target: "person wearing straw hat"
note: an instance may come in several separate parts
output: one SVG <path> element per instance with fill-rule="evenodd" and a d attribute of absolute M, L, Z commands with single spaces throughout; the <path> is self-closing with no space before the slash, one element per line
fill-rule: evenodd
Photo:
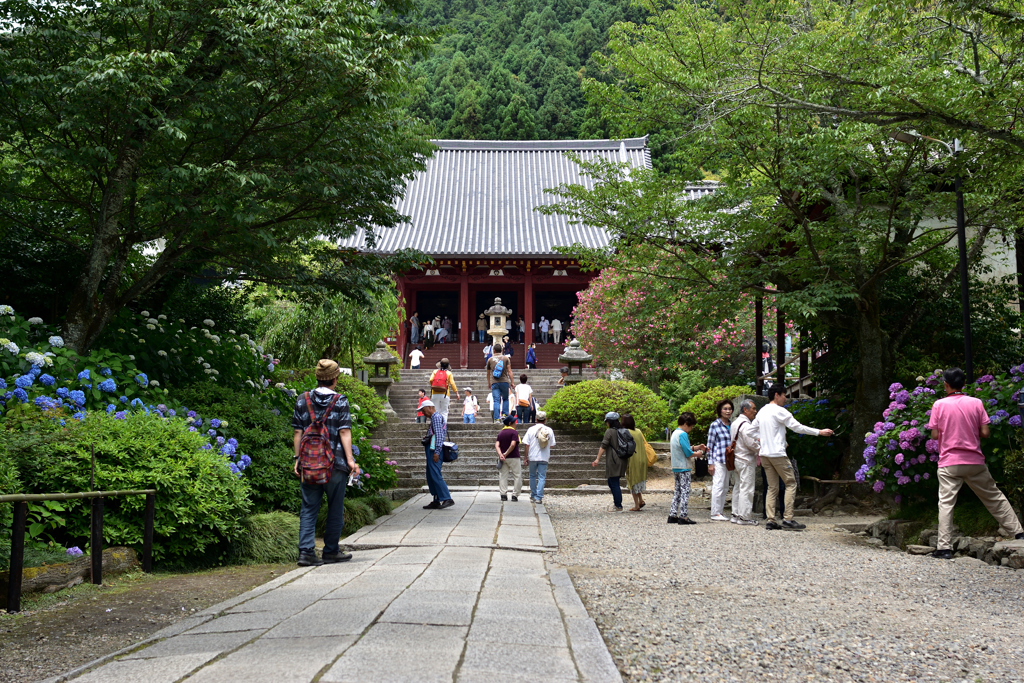
<path fill-rule="evenodd" d="M 426 510 L 444 509 L 455 505 L 442 475 L 442 454 L 443 444 L 447 435 L 447 422 L 436 409 L 434 402 L 427 400 L 420 407 L 428 418 L 430 426 L 427 435 L 430 439 L 425 443 L 426 467 L 426 477 L 428 489 L 432 496 L 432 502 L 422 507 Z"/>
<path fill-rule="evenodd" d="M 335 391 L 340 370 L 338 365 L 334 360 L 322 359 L 317 362 L 315 373 L 318 387 L 299 396 L 293 413 L 292 424 L 294 431 L 294 474 L 301 478 L 299 456 L 303 433 L 317 419 L 322 419 L 328 433 L 334 464 L 329 481 L 322 484 L 300 483 L 301 498 L 298 566 L 311 566 L 348 561 L 353 555 L 340 551 L 339 540 L 343 528 L 344 498 L 349 474 L 361 476 L 361 471 L 353 456 L 358 453 L 358 447 L 352 444 L 351 427 L 351 415 L 347 397 Z M 328 507 L 322 556 L 317 558 L 315 546 L 315 530 L 320 508 L 326 494 Z"/>

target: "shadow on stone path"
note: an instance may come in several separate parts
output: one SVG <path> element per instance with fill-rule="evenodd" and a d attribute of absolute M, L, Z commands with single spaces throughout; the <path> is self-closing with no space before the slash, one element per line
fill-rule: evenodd
<path fill-rule="evenodd" d="M 400 682 L 549 681 L 553 683 L 622 681 L 599 632 L 584 608 L 565 570 L 548 567 L 543 552 L 558 546 L 544 507 L 526 502 L 501 503 L 494 492 L 454 492 L 455 507 L 444 510 L 423 511 L 427 496 L 416 496 L 390 515 L 344 540 L 354 556 L 351 562 L 296 570 L 157 633 L 143 645 L 114 654 L 50 681 L 74 680 L 79 683 L 172 683 L 184 679 L 197 683 L 240 681 L 284 683 Z"/>

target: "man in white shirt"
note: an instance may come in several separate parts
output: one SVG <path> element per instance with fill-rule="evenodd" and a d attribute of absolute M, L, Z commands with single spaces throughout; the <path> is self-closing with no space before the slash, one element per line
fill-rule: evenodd
<path fill-rule="evenodd" d="M 556 444 L 554 433 L 546 424 L 546 413 L 539 409 L 536 414 L 536 424 L 527 431 L 522 442 L 524 463 L 528 464 L 531 496 L 531 501 L 540 504 L 542 500 L 551 448 Z"/>
<path fill-rule="evenodd" d="M 816 429 L 802 425 L 783 406 L 786 402 L 785 388 L 779 385 L 774 385 L 768 389 L 769 403 L 758 412 L 752 424 L 759 435 L 760 443 L 760 457 L 768 482 L 768 490 L 766 496 L 766 530 L 783 529 L 805 529 L 805 525 L 795 522 L 793 518 L 797 486 L 792 465 L 786 453 L 786 432 L 787 428 L 797 433 L 814 436 L 831 436 L 835 433 L 830 429 Z M 775 520 L 780 476 L 785 484 L 785 518 L 781 526 Z"/>
<path fill-rule="evenodd" d="M 471 389 L 472 388 L 464 388 L 465 395 L 464 402 L 463 423 L 475 424 L 475 417 L 479 409 L 479 404 Z"/>
<path fill-rule="evenodd" d="M 553 336 L 554 342 L 556 344 L 560 343 L 560 339 L 562 330 L 562 324 L 560 320 L 556 318 L 551 322 L 550 326 L 551 332 Z"/>
<path fill-rule="evenodd" d="M 421 360 L 425 355 L 419 346 L 417 346 L 409 353 L 410 361 L 410 369 L 419 369 Z"/>
<path fill-rule="evenodd" d="M 527 383 L 528 377 L 526 374 L 521 374 L 519 378 L 520 382 L 515 388 L 516 402 L 516 411 L 519 423 L 524 424 L 528 422 L 530 415 L 530 400 L 532 396 L 532 387 Z"/>
<path fill-rule="evenodd" d="M 549 343 L 548 336 L 550 323 L 546 319 L 543 315 L 540 320 L 539 326 L 541 334 L 541 343 L 545 344 Z"/>

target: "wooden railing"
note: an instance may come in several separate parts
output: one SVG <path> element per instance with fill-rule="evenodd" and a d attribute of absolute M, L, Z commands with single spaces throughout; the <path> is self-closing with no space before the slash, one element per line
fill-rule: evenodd
<path fill-rule="evenodd" d="M 756 383 L 767 381 L 774 382 L 778 380 L 778 373 L 794 363 L 799 362 L 799 378 L 794 382 L 787 384 L 786 389 L 787 397 L 794 398 L 807 394 L 807 389 L 813 385 L 813 373 L 812 366 L 816 360 L 819 360 L 826 354 L 822 353 L 815 357 L 812 349 L 807 348 L 792 356 L 777 366 L 773 372 L 756 378 Z"/>
<path fill-rule="evenodd" d="M 152 572 L 152 550 L 154 531 L 155 505 L 155 489 L 141 490 L 99 491 L 72 493 L 33 494 L 20 494 L 0 495 L 0 503 L 13 503 L 14 518 L 12 528 L 10 566 L 7 595 L 7 612 L 20 612 L 20 606 L 24 557 L 24 545 L 27 517 L 27 503 L 35 501 L 58 501 L 80 499 L 91 499 L 91 582 L 97 585 L 102 584 L 103 527 L 103 516 L 104 498 L 121 496 L 146 495 L 142 568 L 147 573 Z"/>

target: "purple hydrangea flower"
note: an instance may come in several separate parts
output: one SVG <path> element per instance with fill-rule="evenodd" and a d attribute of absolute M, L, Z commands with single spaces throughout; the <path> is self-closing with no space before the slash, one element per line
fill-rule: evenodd
<path fill-rule="evenodd" d="M 221 424 L 221 420 L 214 418 L 210 420 L 210 426 L 215 429 L 219 428 Z"/>
<path fill-rule="evenodd" d="M 899 453 L 894 457 L 894 462 L 899 465 L 902 465 L 904 462 L 904 455 L 903 453 Z M 898 473 L 897 476 L 899 476 Z"/>
<path fill-rule="evenodd" d="M 127 415 L 128 414 L 124 411 L 119 411 L 114 414 L 114 419 L 122 420 L 126 419 Z"/>
<path fill-rule="evenodd" d="M 873 490 L 877 493 L 881 493 L 884 488 L 884 483 L 880 480 L 876 480 L 872 486 Z"/>
<path fill-rule="evenodd" d="M 1008 419 L 1008 424 L 1012 426 L 1017 427 L 1021 426 L 1021 417 L 1018 415 L 1013 415 Z"/>
<path fill-rule="evenodd" d="M 926 472 L 921 475 L 924 480 L 926 480 L 930 479 L 930 473 Z"/>
<path fill-rule="evenodd" d="M 73 557 L 78 557 L 84 554 L 82 550 L 76 546 L 67 549 L 66 552 L 67 555 Z"/>

